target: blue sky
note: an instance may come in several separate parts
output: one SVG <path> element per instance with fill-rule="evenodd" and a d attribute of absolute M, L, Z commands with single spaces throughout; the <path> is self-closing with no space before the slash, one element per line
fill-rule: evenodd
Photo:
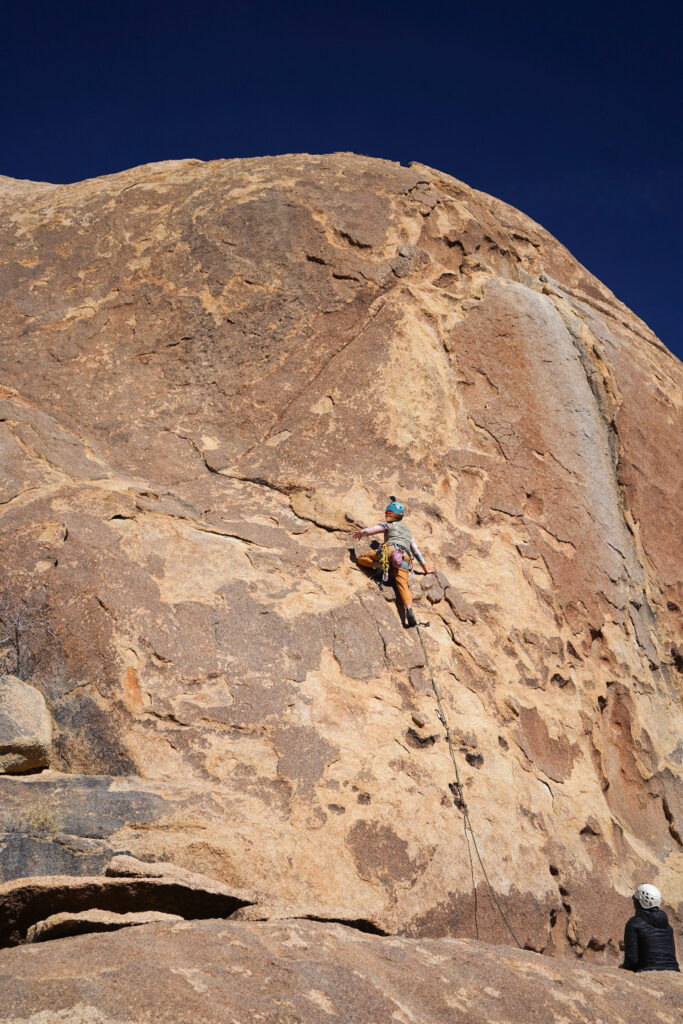
<path fill-rule="evenodd" d="M 551 231 L 571 252 L 652 327 L 670 349 L 683 357 L 679 255 L 683 233 L 680 196 L 683 165 L 683 6 L 655 1 L 649 4 L 504 2 L 459 3 L 349 2 L 180 2 L 49 3 L 28 0 L 3 7 L 0 17 L 0 83 L 3 99 L 0 174 L 66 183 L 151 161 L 192 156 L 204 159 L 347 150 L 403 162 L 417 160 L 447 172 L 520 208 Z"/>

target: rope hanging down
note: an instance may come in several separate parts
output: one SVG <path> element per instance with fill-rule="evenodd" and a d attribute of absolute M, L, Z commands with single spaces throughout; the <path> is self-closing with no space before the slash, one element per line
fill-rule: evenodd
<path fill-rule="evenodd" d="M 440 694 L 436 684 L 422 636 L 419 623 L 416 627 L 424 655 L 432 686 L 438 706 L 439 716 L 446 732 L 449 750 L 455 773 L 459 807 L 462 811 L 465 835 L 472 874 L 472 880 L 475 903 L 475 924 L 478 938 L 477 905 L 477 896 L 474 881 L 473 867 L 468 835 L 468 830 L 480 866 L 489 891 L 496 907 L 500 915 L 518 948 L 522 948 L 496 896 L 483 863 L 472 826 L 468 808 L 465 800 L 449 726 L 442 703 Z"/>

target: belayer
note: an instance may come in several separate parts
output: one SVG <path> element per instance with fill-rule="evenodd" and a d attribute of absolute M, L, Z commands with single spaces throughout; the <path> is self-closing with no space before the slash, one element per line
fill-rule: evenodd
<path fill-rule="evenodd" d="M 626 923 L 624 937 L 624 960 L 622 967 L 633 972 L 654 971 L 680 971 L 676 958 L 673 931 L 666 914 L 660 907 L 662 898 L 658 889 L 650 884 L 642 884 L 636 889 L 632 897 L 635 913 Z"/>
<path fill-rule="evenodd" d="M 376 525 L 357 530 L 353 534 L 354 540 L 358 540 L 362 537 L 383 533 L 383 542 L 377 551 L 371 550 L 363 553 L 357 557 L 357 565 L 381 571 L 384 583 L 392 578 L 397 592 L 405 611 L 405 619 L 408 626 L 415 626 L 417 622 L 412 606 L 413 600 L 409 585 L 409 580 L 412 569 L 413 555 L 417 559 L 425 574 L 433 572 L 433 568 L 428 568 L 420 551 L 414 541 L 409 527 L 402 521 L 405 514 L 405 506 L 392 495 L 385 511 L 385 521 Z"/>

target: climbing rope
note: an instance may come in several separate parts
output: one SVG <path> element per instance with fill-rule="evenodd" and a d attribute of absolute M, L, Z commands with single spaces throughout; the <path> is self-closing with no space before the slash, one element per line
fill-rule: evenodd
<path fill-rule="evenodd" d="M 490 881 L 483 862 L 472 826 L 469 811 L 465 799 L 450 731 L 439 691 L 435 681 L 420 628 L 419 622 L 416 627 L 422 648 L 432 687 L 437 701 L 439 717 L 445 730 L 450 754 L 455 774 L 457 794 L 457 805 L 463 814 L 463 823 L 465 836 L 470 863 L 474 896 L 475 920 L 476 933 L 478 938 L 477 903 L 477 897 L 469 838 L 470 837 L 480 866 L 489 891 L 496 907 L 501 917 L 518 948 L 522 948 L 497 898 Z"/>

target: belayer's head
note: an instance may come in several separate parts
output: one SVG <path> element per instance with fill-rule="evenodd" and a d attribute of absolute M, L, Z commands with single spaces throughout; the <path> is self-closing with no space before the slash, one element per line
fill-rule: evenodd
<path fill-rule="evenodd" d="M 662 900 L 661 894 L 657 888 L 650 884 L 640 884 L 633 894 L 633 901 L 645 909 L 651 909 L 660 907 Z"/>
<path fill-rule="evenodd" d="M 388 522 L 401 520 L 405 513 L 405 507 L 402 502 L 397 501 L 396 497 L 392 495 L 385 510 L 385 514 Z"/>

